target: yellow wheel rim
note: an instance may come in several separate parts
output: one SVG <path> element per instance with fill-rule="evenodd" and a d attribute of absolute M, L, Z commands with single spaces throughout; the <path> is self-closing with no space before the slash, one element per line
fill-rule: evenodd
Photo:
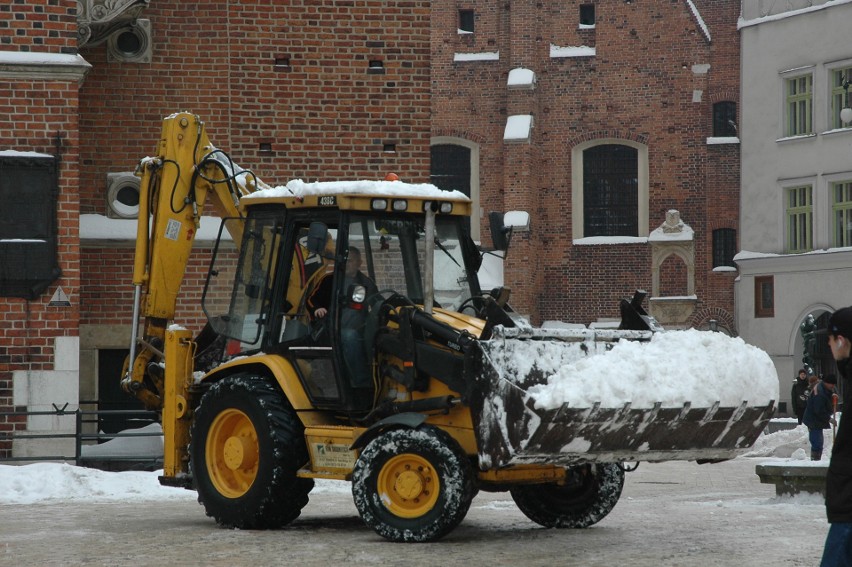
<path fill-rule="evenodd" d="M 418 455 L 412 454 L 402 454 L 391 458 L 382 468 L 378 475 L 377 490 L 386 508 L 395 515 L 404 518 L 417 518 L 423 516 L 433 509 L 438 499 L 440 490 L 440 481 L 437 473 L 428 460 Z"/>
<path fill-rule="evenodd" d="M 246 414 L 236 409 L 227 409 L 216 416 L 210 427 L 205 448 L 207 468 L 211 482 L 219 493 L 228 498 L 242 497 L 251 487 L 257 475 L 259 450 L 256 430 L 252 422 Z"/>

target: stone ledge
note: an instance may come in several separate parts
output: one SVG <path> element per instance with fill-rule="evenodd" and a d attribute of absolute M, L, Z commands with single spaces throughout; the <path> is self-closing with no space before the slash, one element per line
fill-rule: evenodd
<path fill-rule="evenodd" d="M 776 489 L 776 495 L 793 495 L 801 493 L 816 493 L 825 495 L 825 479 L 828 467 L 827 461 L 825 465 L 811 466 L 801 466 L 782 464 L 765 464 L 757 465 L 755 472 L 759 476 L 761 483 L 774 484 Z"/>

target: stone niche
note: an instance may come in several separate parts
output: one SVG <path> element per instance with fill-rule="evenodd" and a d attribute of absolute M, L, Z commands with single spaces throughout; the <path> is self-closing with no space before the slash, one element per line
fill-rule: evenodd
<path fill-rule="evenodd" d="M 693 230 L 681 220 L 678 210 L 669 210 L 666 214 L 666 221 L 648 235 L 652 253 L 652 287 L 650 300 L 650 314 L 666 328 L 681 328 L 687 326 L 693 315 L 697 301 L 695 294 L 695 247 Z M 685 281 L 680 280 L 673 285 L 661 285 L 661 277 L 666 275 L 663 271 L 664 266 L 676 268 L 672 270 L 678 278 L 682 277 Z"/>

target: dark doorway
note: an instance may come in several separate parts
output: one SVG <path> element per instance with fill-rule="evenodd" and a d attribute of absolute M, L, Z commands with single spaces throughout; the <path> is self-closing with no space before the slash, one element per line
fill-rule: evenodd
<path fill-rule="evenodd" d="M 98 349 L 98 411 L 105 411 L 116 410 L 120 411 L 135 410 L 145 410 L 142 402 L 123 390 L 120 385 L 121 375 L 125 359 L 129 353 L 129 349 Z M 107 414 L 98 416 L 98 427 L 100 431 L 109 434 L 116 433 L 123 430 L 142 427 L 153 422 L 150 418 L 140 416 Z"/>

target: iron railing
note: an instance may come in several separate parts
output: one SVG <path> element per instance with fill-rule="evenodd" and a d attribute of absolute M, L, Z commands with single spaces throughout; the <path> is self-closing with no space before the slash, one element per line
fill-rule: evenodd
<path fill-rule="evenodd" d="M 105 468 L 103 464 L 124 463 L 122 468 L 151 467 L 162 466 L 163 459 L 162 455 L 113 455 L 109 454 L 85 456 L 82 447 L 118 438 L 145 437 L 162 437 L 162 432 L 134 432 L 133 428 L 114 433 L 103 433 L 99 431 L 92 433 L 86 432 L 86 424 L 100 424 L 103 417 L 116 417 L 138 419 L 152 423 L 158 420 L 157 412 L 145 410 L 83 410 L 79 408 L 68 412 L 66 403 L 62 408 L 53 403 L 53 410 L 35 411 L 12 411 L 0 412 L 0 423 L 8 421 L 8 417 L 52 416 L 57 417 L 73 415 L 75 420 L 74 432 L 63 433 L 57 432 L 33 432 L 25 430 L 0 431 L 0 441 L 23 441 L 45 439 L 74 439 L 74 455 L 4 456 L 0 453 L 0 463 L 15 463 L 49 461 L 73 462 L 76 466 L 91 466 L 95 468 Z M 116 467 L 106 466 L 111 470 Z M 80 401 L 80 405 L 88 403 Z"/>

